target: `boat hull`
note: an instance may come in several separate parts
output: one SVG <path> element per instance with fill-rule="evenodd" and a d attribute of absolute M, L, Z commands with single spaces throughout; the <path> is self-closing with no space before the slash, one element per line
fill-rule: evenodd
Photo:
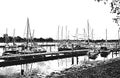
<path fill-rule="evenodd" d="M 102 52 L 100 52 L 101 57 L 106 57 L 111 53 L 107 51 L 106 52 L 104 51 Z"/>

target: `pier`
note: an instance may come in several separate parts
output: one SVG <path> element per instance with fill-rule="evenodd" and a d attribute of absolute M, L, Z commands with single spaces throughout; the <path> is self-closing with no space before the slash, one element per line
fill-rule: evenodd
<path fill-rule="evenodd" d="M 48 47 L 56 46 L 56 44 L 45 44 L 41 45 L 37 45 L 41 47 L 45 47 L 50 46 Z M 0 48 L 5 48 L 5 46 L 4 45 L 0 45 Z M 18 45 L 18 47 L 22 47 L 22 45 Z M 13 48 L 12 46 L 11 48 Z"/>
<path fill-rule="evenodd" d="M 64 58 L 71 57 L 83 56 L 86 55 L 89 50 L 90 49 L 86 49 L 84 50 L 75 50 L 71 51 L 73 50 L 69 51 L 65 51 L 53 52 L 42 53 L 28 54 L 22 54 L 7 56 L 0 56 L 0 59 L 3 60 L 5 61 L 0 62 L 0 67 L 2 67 L 14 65 L 18 65 L 23 64 L 36 62 L 45 61 L 51 60 Z"/>
<path fill-rule="evenodd" d="M 31 53 L 31 55 L 29 51 L 28 54 L 13 54 L 4 56 L 0 56 L 0 60 L 4 60 L 0 62 L 0 67 L 10 66 L 14 65 L 18 65 L 30 63 L 38 62 L 52 60 L 65 58 L 72 57 L 76 57 L 77 58 L 79 56 L 83 56 L 88 54 L 86 53 L 88 53 L 90 49 L 84 49 L 80 50 L 75 50 L 61 51 L 54 51 L 50 52 L 50 51 L 43 53 Z M 109 49 L 112 53 L 113 54 L 118 53 L 120 50 L 119 48 L 117 48 L 113 47 L 115 48 L 109 48 Z M 57 45 L 53 44 L 48 44 L 46 45 L 50 47 L 55 46 Z M 45 44 L 43 45 L 38 45 L 41 46 L 46 46 Z M 111 45 L 113 46 L 113 44 L 108 44 Z"/>

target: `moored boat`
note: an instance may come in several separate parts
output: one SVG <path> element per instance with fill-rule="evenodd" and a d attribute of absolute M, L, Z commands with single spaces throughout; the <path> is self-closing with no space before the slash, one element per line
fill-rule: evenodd
<path fill-rule="evenodd" d="M 9 35 L 5 34 L 6 44 L 4 48 L 4 51 L 2 55 L 4 56 L 5 55 L 15 55 L 13 56 L 20 54 L 29 54 L 38 53 L 42 53 L 46 52 L 46 50 L 38 45 L 38 44 L 34 42 L 33 37 L 32 35 L 31 37 L 31 33 L 29 24 L 29 20 L 27 17 L 27 29 L 26 40 L 23 44 L 18 47 L 15 43 L 15 41 L 13 41 L 13 45 L 9 45 L 7 41 L 8 39 L 7 40 L 8 36 Z"/>
<path fill-rule="evenodd" d="M 101 57 L 106 57 L 110 54 L 110 50 L 108 49 L 106 48 L 108 47 L 101 47 L 100 49 L 100 53 Z"/>
<path fill-rule="evenodd" d="M 9 38 L 7 33 L 7 29 L 6 31 L 6 34 L 4 34 L 5 40 L 5 47 L 4 45 L 2 56 L 9 55 L 18 54 L 18 47 L 15 43 L 15 38 L 14 37 L 15 33 L 15 29 L 14 31 L 12 43 L 12 45 L 9 44 Z"/>
<path fill-rule="evenodd" d="M 31 32 L 29 22 L 29 18 L 27 18 L 27 28 L 26 41 L 25 43 L 21 45 L 21 49 L 19 53 L 23 54 L 27 54 L 38 53 L 42 53 L 46 52 L 46 50 L 38 45 L 38 44 L 34 42 L 33 37 L 32 35 L 31 37 Z"/>
<path fill-rule="evenodd" d="M 88 53 L 89 60 L 90 59 L 94 59 L 94 61 L 97 57 L 99 53 L 98 49 L 90 49 Z"/>

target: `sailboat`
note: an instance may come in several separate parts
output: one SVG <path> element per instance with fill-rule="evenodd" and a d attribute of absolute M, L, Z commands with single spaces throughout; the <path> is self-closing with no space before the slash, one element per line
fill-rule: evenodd
<path fill-rule="evenodd" d="M 101 57 L 107 57 L 110 53 L 110 51 L 107 47 L 107 28 L 106 31 L 106 46 L 102 46 L 100 49 L 100 53 Z"/>
<path fill-rule="evenodd" d="M 101 57 L 106 57 L 110 54 L 110 50 L 108 49 L 106 48 L 108 47 L 101 47 L 100 49 L 100 53 Z"/>
<path fill-rule="evenodd" d="M 94 59 L 94 61 L 97 57 L 99 53 L 99 50 L 95 47 L 95 43 L 94 45 L 93 43 L 94 46 L 92 47 L 90 47 L 89 40 L 89 21 L 87 19 L 88 29 L 88 45 L 90 50 L 89 51 L 87 54 L 90 59 Z M 92 31 L 92 41 L 93 39 L 93 29 Z"/>
<path fill-rule="evenodd" d="M 72 46 L 70 45 L 72 45 L 70 41 L 68 40 L 67 39 L 67 25 L 66 28 L 66 40 L 64 41 L 63 39 L 63 41 L 59 43 L 58 47 L 58 51 L 65 51 L 72 50 Z M 61 32 L 61 41 L 63 38 L 63 27 L 62 25 Z M 59 39 L 59 29 L 60 27 L 58 25 L 58 41 Z"/>
<path fill-rule="evenodd" d="M 66 37 L 66 40 L 65 41 L 63 41 L 59 44 L 59 46 L 58 46 L 58 51 L 68 51 L 68 50 L 82 50 L 82 49 L 89 49 L 80 45 L 78 42 L 76 44 L 72 43 L 71 41 L 67 40 L 67 37 Z M 76 35 L 74 37 L 77 38 L 76 41 L 78 41 L 78 28 L 76 29 Z M 62 33 L 61 33 L 61 36 L 63 36 L 63 26 L 61 31 Z M 67 36 L 67 27 L 66 27 L 66 36 Z M 58 32 L 59 32 L 59 27 L 58 27 Z M 59 34 L 58 34 L 59 35 Z M 69 35 L 69 34 L 68 34 Z M 63 37 L 62 37 L 63 38 Z"/>
<path fill-rule="evenodd" d="M 64 42 L 58 46 L 58 51 L 65 51 L 72 50 L 72 46 L 71 43 L 67 42 Z"/>
<path fill-rule="evenodd" d="M 22 48 L 20 52 L 21 54 L 25 54 L 38 53 L 42 53 L 46 52 L 46 50 L 38 45 L 36 45 L 38 44 L 34 42 L 33 37 L 32 35 L 31 37 L 31 32 L 29 22 L 29 18 L 27 18 L 27 28 L 26 41 L 25 43 L 21 45 L 21 49 Z"/>
<path fill-rule="evenodd" d="M 6 34 L 4 34 L 5 40 L 5 48 L 4 46 L 2 56 L 7 55 L 19 54 L 18 53 L 18 47 L 15 43 L 15 28 L 14 31 L 13 36 L 12 45 L 9 45 L 8 41 L 9 41 L 8 35 L 7 32 L 7 28 L 6 30 Z"/>
<path fill-rule="evenodd" d="M 94 61 L 97 57 L 99 53 L 99 51 L 97 49 L 93 48 L 94 49 L 90 49 L 88 53 L 88 56 L 90 59 L 94 59 Z"/>

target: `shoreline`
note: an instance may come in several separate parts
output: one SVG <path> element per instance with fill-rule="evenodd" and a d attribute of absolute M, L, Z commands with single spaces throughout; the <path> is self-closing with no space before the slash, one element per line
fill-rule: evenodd
<path fill-rule="evenodd" d="M 0 78 L 27 78 L 25 77 L 30 78 L 113 78 L 113 76 L 109 76 L 112 74 L 109 74 L 109 71 L 112 69 L 114 71 L 112 75 L 116 76 L 114 75 L 116 75 L 116 70 L 118 74 L 119 72 L 120 74 L 120 70 L 117 69 L 120 69 L 120 57 L 115 57 L 117 58 L 106 59 L 105 61 L 103 60 L 89 60 L 85 59 L 87 60 L 81 62 L 80 64 L 76 65 L 72 65 L 71 67 L 63 69 L 63 70 L 51 72 L 50 74 L 43 75 L 42 73 L 38 73 L 38 72 L 33 70 L 29 75 L 20 75 L 20 73 L 18 73 L 10 75 L 0 75 Z M 116 63 L 118 65 L 116 66 Z M 115 68 L 117 67 L 118 67 L 119 68 Z M 114 78 L 116 78 L 115 76 Z"/>
<path fill-rule="evenodd" d="M 71 67 L 66 69 L 59 72 L 53 72 L 49 75 L 46 76 L 46 78 L 113 78 L 113 77 L 115 78 L 120 77 L 120 70 L 119 71 L 120 67 L 120 57 L 116 57 L 118 58 L 114 58 L 103 61 L 99 60 L 100 61 L 86 61 L 81 65 Z M 119 74 L 115 74 L 118 73 L 119 73 Z M 110 74 L 111 73 L 113 74 Z"/>

